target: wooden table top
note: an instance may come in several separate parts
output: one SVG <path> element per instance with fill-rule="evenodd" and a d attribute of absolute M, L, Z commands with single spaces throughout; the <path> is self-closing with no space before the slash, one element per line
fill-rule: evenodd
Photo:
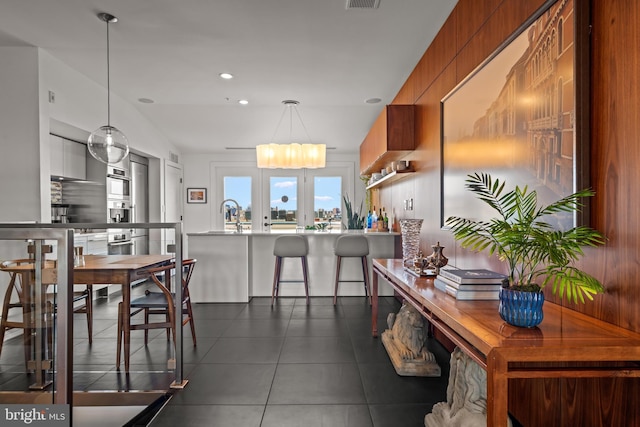
<path fill-rule="evenodd" d="M 508 356 L 509 361 L 593 361 L 597 360 L 620 361 L 640 361 L 640 334 L 591 317 L 557 304 L 546 301 L 543 308 L 544 316 L 542 323 L 535 328 L 520 328 L 509 325 L 500 318 L 498 310 L 499 301 L 460 301 L 434 287 L 433 278 L 417 277 L 403 269 L 402 260 L 394 259 L 374 259 L 373 263 L 374 269 L 421 305 L 433 322 L 438 322 L 443 327 L 453 331 L 486 357 L 493 351 L 497 351 Z"/>
<path fill-rule="evenodd" d="M 170 255 L 84 255 L 84 266 L 75 266 L 73 270 L 135 270 L 175 259 Z M 2 268 L 3 271 L 16 272 L 31 270 L 33 269 L 33 263 L 24 263 L 19 265 L 14 265 L 6 268 Z M 47 269 L 51 264 L 52 260 L 47 260 Z"/>
<path fill-rule="evenodd" d="M 157 266 L 174 259 L 172 255 L 84 255 L 84 266 L 74 266 L 74 282 L 78 284 L 91 283 L 95 284 L 100 283 L 106 283 L 128 285 L 131 281 L 131 275 L 137 271 Z M 28 271 L 33 271 L 34 263 L 25 263 L 1 269 L 7 272 L 24 273 Z M 57 271 L 51 260 L 47 260 L 47 267 L 43 271 L 48 271 L 53 272 L 53 278 L 47 278 L 47 283 L 52 283 L 56 282 Z"/>
<path fill-rule="evenodd" d="M 84 266 L 76 266 L 73 270 L 136 270 L 160 263 L 172 260 L 174 257 L 170 255 L 84 255 Z"/>

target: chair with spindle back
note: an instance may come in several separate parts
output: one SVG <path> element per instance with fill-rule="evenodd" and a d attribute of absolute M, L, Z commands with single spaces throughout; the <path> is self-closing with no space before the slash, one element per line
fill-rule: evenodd
<path fill-rule="evenodd" d="M 4 296 L 0 318 L 0 354 L 1 354 L 6 331 L 12 329 L 22 329 L 25 350 L 25 364 L 30 359 L 32 327 L 29 322 L 33 307 L 29 302 L 30 296 L 24 294 L 21 274 L 14 271 L 8 271 L 10 279 Z M 92 297 L 92 285 L 87 285 L 85 290 L 73 293 L 74 313 L 86 313 L 87 319 L 89 344 L 92 344 L 92 328 L 93 320 Z M 46 260 L 46 255 L 52 253 L 52 245 L 42 245 L 42 250 L 44 266 L 42 282 L 47 288 L 52 285 L 56 285 L 56 260 Z M 31 244 L 26 248 L 30 258 L 5 261 L 1 263 L 0 268 L 4 270 L 10 270 L 14 267 L 22 265 L 35 263 L 35 245 Z M 46 313 L 51 314 L 55 313 L 55 296 L 48 292 L 47 297 Z M 10 316 L 13 309 L 20 309 L 22 316 L 18 321 L 18 315 Z M 79 307 L 74 305 L 81 301 Z M 49 339 L 53 338 L 49 333 Z"/>
<path fill-rule="evenodd" d="M 28 259 L 10 260 L 1 263 L 0 269 L 9 273 L 10 279 L 4 298 L 2 313 L 0 317 L 0 352 L 3 346 L 6 330 L 18 328 L 23 330 L 23 344 L 25 356 L 25 367 L 30 370 L 29 362 L 32 358 L 33 349 L 35 344 L 33 340 L 34 335 L 39 335 L 35 330 L 37 321 L 34 315 L 39 311 L 34 298 L 36 293 L 33 287 L 37 276 L 35 261 L 31 258 Z M 42 313 L 43 329 L 47 329 L 47 353 L 42 355 L 49 359 L 53 357 L 53 336 L 51 332 L 55 307 L 54 303 L 55 299 L 46 290 L 57 283 L 57 277 L 56 260 L 42 260 L 40 271 L 41 283 L 43 289 L 40 309 Z M 18 320 L 9 318 L 9 311 L 15 308 L 20 308 L 22 312 L 22 318 Z M 14 291 L 18 300 L 11 302 Z"/>
<path fill-rule="evenodd" d="M 74 307 L 73 312 L 76 314 L 86 314 L 87 328 L 88 341 L 90 345 L 92 344 L 93 314 L 93 284 L 86 284 L 82 290 L 75 290 L 83 285 L 74 285 L 73 298 Z M 29 256 L 31 259 L 35 258 L 35 245 L 29 244 L 27 249 Z M 52 245 L 42 245 L 42 253 L 47 254 L 52 252 Z M 77 247 L 73 250 L 79 256 L 83 256 L 83 247 Z M 80 306 L 76 304 L 80 302 Z"/>
<path fill-rule="evenodd" d="M 123 302 L 118 303 L 118 328 L 117 361 L 116 366 L 119 368 L 123 334 L 124 316 L 132 317 L 139 313 L 144 311 L 144 322 L 130 325 L 130 330 L 145 330 L 145 346 L 148 342 L 148 330 L 153 329 L 166 329 L 168 334 L 173 333 L 174 346 L 176 345 L 175 316 L 176 309 L 175 300 L 175 293 L 171 291 L 169 284 L 172 272 L 176 267 L 176 263 L 172 262 L 163 266 L 146 270 L 146 273 L 161 292 L 154 292 L 146 290 L 145 295 L 130 301 L 131 313 L 123 313 Z M 196 347 L 196 338 L 192 307 L 188 287 L 197 259 L 187 259 L 182 262 L 183 270 L 182 286 L 183 326 L 189 322 L 192 336 L 193 344 Z M 150 315 L 164 315 L 165 319 L 161 322 L 150 322 Z"/>
<path fill-rule="evenodd" d="M 23 335 L 25 358 L 25 366 L 30 358 L 31 339 L 31 334 L 27 320 L 30 315 L 30 308 L 28 304 L 27 297 L 23 292 L 23 290 L 20 273 L 15 272 L 9 272 L 10 280 L 7 287 L 3 301 L 2 310 L 0 317 L 0 356 L 2 351 L 6 330 L 17 329 L 23 329 Z M 16 266 L 33 263 L 33 259 L 20 259 L 16 260 L 5 261 L 1 263 L 0 268 L 3 270 Z M 21 313 L 20 320 L 9 318 L 11 309 L 20 309 Z"/>

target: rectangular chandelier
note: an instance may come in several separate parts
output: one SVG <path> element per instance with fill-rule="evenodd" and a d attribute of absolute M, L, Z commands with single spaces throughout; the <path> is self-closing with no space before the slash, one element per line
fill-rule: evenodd
<path fill-rule="evenodd" d="M 256 146 L 257 164 L 258 168 L 267 168 L 298 169 L 305 168 L 312 169 L 325 167 L 326 163 L 326 144 L 301 144 L 297 143 L 283 144 L 269 143 Z"/>

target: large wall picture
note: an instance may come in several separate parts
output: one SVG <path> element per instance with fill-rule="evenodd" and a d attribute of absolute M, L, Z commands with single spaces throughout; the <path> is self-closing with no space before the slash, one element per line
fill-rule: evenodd
<path fill-rule="evenodd" d="M 582 159 L 588 146 L 588 101 L 582 99 L 582 90 L 588 90 L 588 81 L 578 72 L 584 48 L 575 41 L 582 37 L 573 33 L 579 27 L 575 17 L 573 0 L 554 0 L 547 3 L 492 55 L 442 100 L 442 226 L 448 217 L 457 216 L 477 219 L 490 218 L 490 213 L 482 202 L 474 198 L 463 186 L 468 173 L 487 172 L 511 185 L 528 186 L 537 190 L 545 204 L 572 193 L 587 184 L 588 171 Z M 583 219 L 565 215 L 552 220 L 559 229 L 568 228 L 577 222 L 584 223 Z"/>

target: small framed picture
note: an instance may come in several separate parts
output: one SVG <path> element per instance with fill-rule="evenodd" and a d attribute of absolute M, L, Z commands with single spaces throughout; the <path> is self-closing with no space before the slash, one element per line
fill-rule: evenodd
<path fill-rule="evenodd" d="M 187 203 L 207 203 L 207 188 L 187 188 Z"/>

